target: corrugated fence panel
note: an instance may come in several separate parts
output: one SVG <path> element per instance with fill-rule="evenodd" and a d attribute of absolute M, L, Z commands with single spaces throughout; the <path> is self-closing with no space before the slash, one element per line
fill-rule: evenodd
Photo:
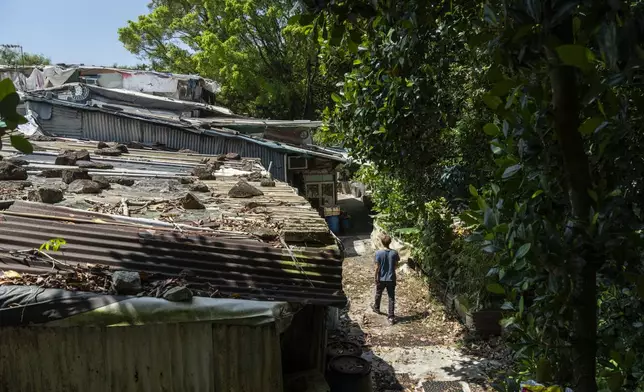
<path fill-rule="evenodd" d="M 221 325 L 213 324 L 213 351 L 215 355 L 215 391 L 227 391 L 250 392 L 256 391 L 269 392 L 283 392 L 283 387 L 279 338 L 274 324 L 258 327 Z"/>
<path fill-rule="evenodd" d="M 83 121 L 83 116 L 87 114 L 74 109 L 54 105 L 52 108 L 51 118 L 46 120 L 42 119 L 39 120 L 42 126 L 45 131 L 63 137 L 80 138 L 82 137 Z"/>
<path fill-rule="evenodd" d="M 125 143 L 132 141 L 137 141 L 147 144 L 159 143 L 171 149 L 189 149 L 204 154 L 225 154 L 231 152 L 237 153 L 246 158 L 259 158 L 265 168 L 271 167 L 270 171 L 273 178 L 282 181 L 286 181 L 284 170 L 284 160 L 285 152 L 273 149 L 251 142 L 234 137 L 203 134 L 188 131 L 178 128 L 132 118 L 119 116 L 108 113 L 87 110 L 83 111 L 54 105 L 51 120 L 41 120 L 46 131 L 58 136 L 110 142 L 114 141 Z"/>
<path fill-rule="evenodd" d="M 281 358 L 278 335 L 273 324 L 258 327 L 214 325 L 210 323 L 185 323 L 141 326 L 100 328 L 82 327 L 61 328 L 29 327 L 0 329 L 0 391 L 47 392 L 105 392 L 120 391 L 155 392 L 159 391 L 178 392 L 189 391 L 200 392 L 251 391 L 282 392 Z"/>
<path fill-rule="evenodd" d="M 94 111 L 85 111 L 83 114 L 83 137 L 91 140 L 104 141 L 110 141 L 127 142 L 140 139 L 140 127 L 140 122 L 129 118 L 116 116 L 106 113 Z"/>

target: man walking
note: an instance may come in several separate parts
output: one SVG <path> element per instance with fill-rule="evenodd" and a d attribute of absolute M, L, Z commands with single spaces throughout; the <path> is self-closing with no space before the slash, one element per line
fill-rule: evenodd
<path fill-rule="evenodd" d="M 383 292 L 386 288 L 388 297 L 388 319 L 390 324 L 395 324 L 395 318 L 394 314 L 395 302 L 396 270 L 399 260 L 399 256 L 397 251 L 389 248 L 391 241 L 391 237 L 385 234 L 381 239 L 385 249 L 376 251 L 375 262 L 376 268 L 375 275 L 376 291 L 374 304 L 372 310 L 377 313 L 380 313 L 380 305 Z"/>

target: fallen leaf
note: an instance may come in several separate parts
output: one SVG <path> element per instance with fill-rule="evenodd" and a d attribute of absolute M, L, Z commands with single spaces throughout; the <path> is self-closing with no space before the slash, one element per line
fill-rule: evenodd
<path fill-rule="evenodd" d="M 10 279 L 21 278 L 21 274 L 17 272 L 12 270 L 8 270 L 3 272 L 3 277 L 6 278 Z"/>

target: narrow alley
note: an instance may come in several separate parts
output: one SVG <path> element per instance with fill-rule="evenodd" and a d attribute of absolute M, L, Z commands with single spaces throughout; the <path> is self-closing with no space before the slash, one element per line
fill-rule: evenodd
<path fill-rule="evenodd" d="M 351 210 L 352 219 L 356 221 L 354 233 L 342 238 L 346 252 L 343 268 L 343 286 L 350 303 L 340 313 L 340 329 L 331 333 L 331 339 L 345 339 L 363 346 L 363 357 L 371 362 L 374 392 L 406 391 L 487 391 L 486 383 L 490 372 L 502 366 L 503 353 L 496 346 L 498 340 L 481 341 L 468 336 L 468 332 L 458 320 L 446 310 L 444 306 L 432 293 L 428 285 L 419 273 L 402 266 L 398 272 L 398 285 L 396 291 L 396 306 L 397 324 L 390 326 L 385 315 L 372 313 L 371 308 L 374 293 L 373 272 L 374 249 L 367 217 L 357 199 L 343 199 L 343 208 Z M 383 310 L 387 299 L 383 298 Z"/>

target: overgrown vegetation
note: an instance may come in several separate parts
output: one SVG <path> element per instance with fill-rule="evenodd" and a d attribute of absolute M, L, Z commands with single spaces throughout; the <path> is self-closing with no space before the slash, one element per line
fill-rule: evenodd
<path fill-rule="evenodd" d="M 481 283 L 507 300 L 502 306 L 515 314 L 502 321 L 516 356 L 514 375 L 575 387 L 574 391 L 619 390 L 644 390 L 644 353 L 641 308 L 644 291 L 641 231 L 642 117 L 641 65 L 644 60 L 643 40 L 644 8 L 640 1 L 463 1 L 425 2 L 408 0 L 392 2 L 347 1 L 309 4 L 299 24 L 316 24 L 330 30 L 329 47 L 322 46 L 322 62 L 333 62 L 338 47 L 354 53 L 353 67 L 333 97 L 334 105 L 325 112 L 327 124 L 322 140 L 347 145 L 354 156 L 373 165 L 368 179 L 387 227 L 415 235 L 426 264 L 445 276 L 450 258 L 462 256 L 467 273 L 453 279 L 471 279 L 482 266 L 489 267 Z M 465 240 L 445 239 L 447 222 L 436 203 L 449 204 L 469 233 Z M 460 284 L 461 289 L 475 293 L 478 288 Z M 460 201 L 470 198 L 463 213 Z"/>
<path fill-rule="evenodd" d="M 324 69 L 318 62 L 317 34 L 320 30 L 314 25 L 287 25 L 288 20 L 299 10 L 297 0 L 268 1 L 264 0 L 153 0 L 150 4 L 150 13 L 139 17 L 137 21 L 130 21 L 126 27 L 119 29 L 119 37 L 127 49 L 148 61 L 154 70 L 182 73 L 195 73 L 214 80 L 222 87 L 217 97 L 219 104 L 229 107 L 237 113 L 260 117 L 285 119 L 316 118 L 319 112 L 330 103 L 330 95 L 343 72 L 336 57 L 334 66 Z"/>
<path fill-rule="evenodd" d="M 0 47 L 0 65 L 18 66 L 19 67 L 25 65 L 25 66 L 36 65 L 50 65 L 50 59 L 43 55 L 39 54 L 35 54 L 26 52 L 21 54 L 19 51 L 11 48 Z"/>
<path fill-rule="evenodd" d="M 2 137 L 9 133 L 12 146 L 20 151 L 27 153 L 33 152 L 33 147 L 22 135 L 12 131 L 16 129 L 20 124 L 24 124 L 28 121 L 17 112 L 17 107 L 20 101 L 20 99 L 13 84 L 10 79 L 5 79 L 0 81 L 0 149 L 2 149 Z"/>

